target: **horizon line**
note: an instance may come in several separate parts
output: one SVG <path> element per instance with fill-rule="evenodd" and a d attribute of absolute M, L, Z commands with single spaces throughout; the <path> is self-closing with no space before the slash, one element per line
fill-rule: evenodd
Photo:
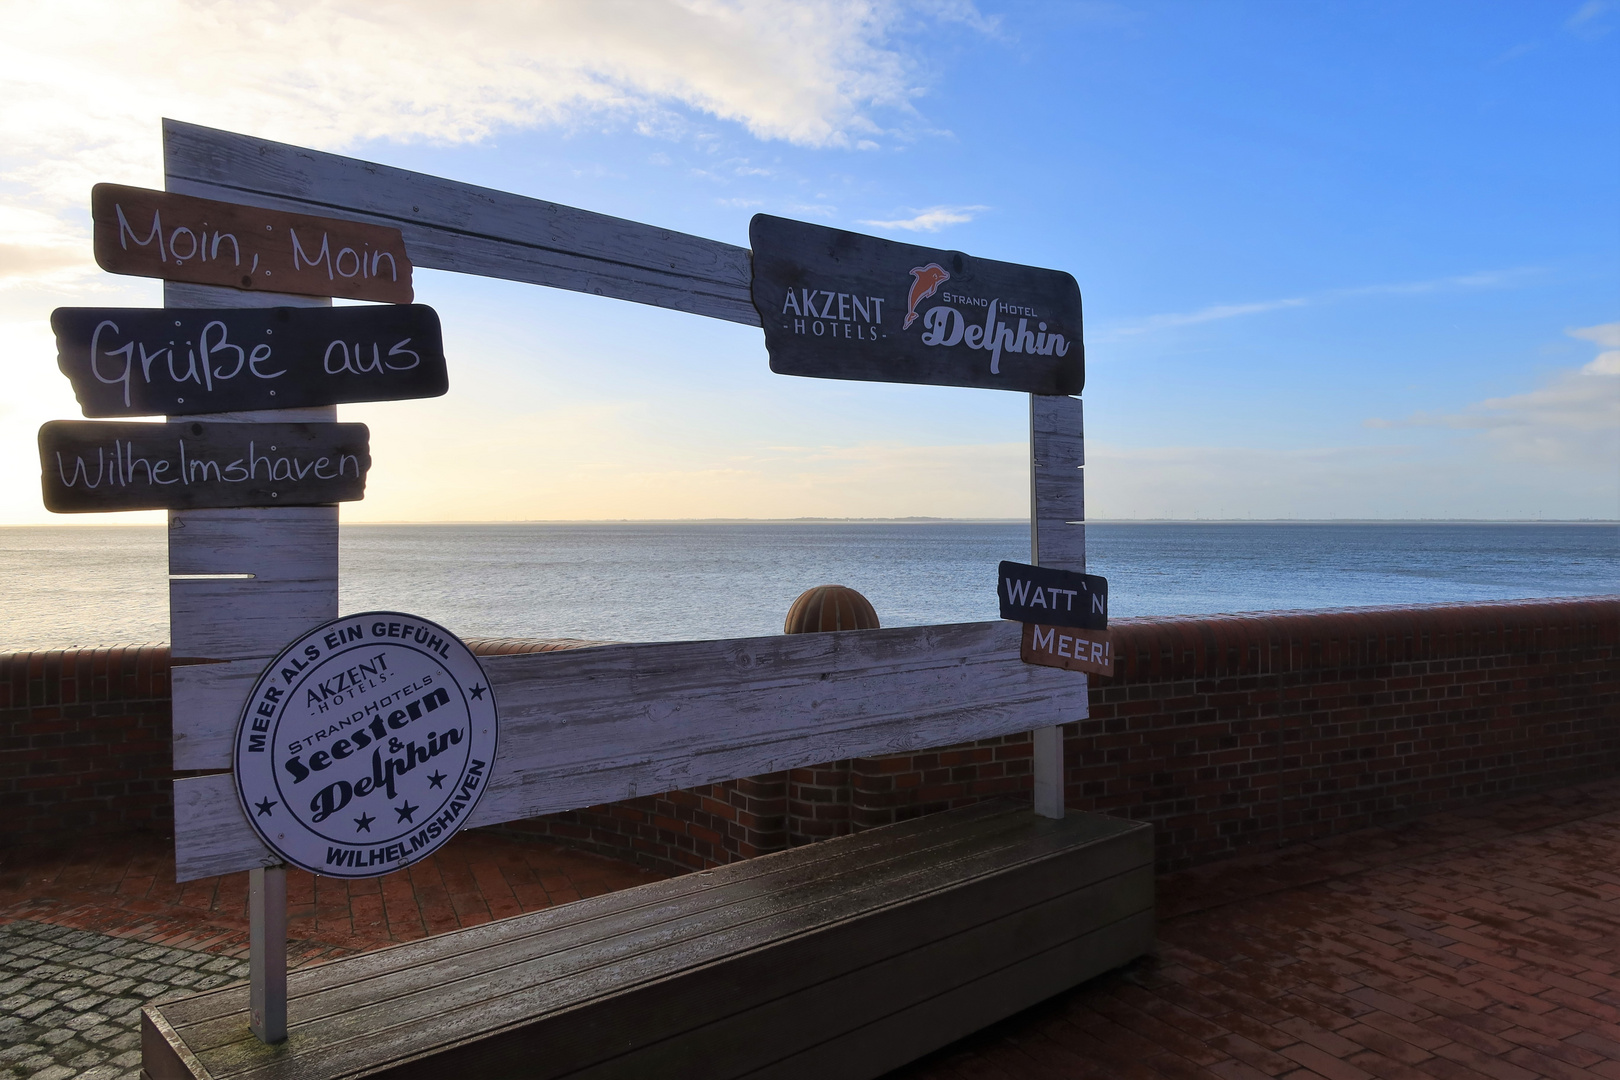
<path fill-rule="evenodd" d="M 798 517 L 588 518 L 548 519 L 493 519 L 349 521 L 339 523 L 348 527 L 377 525 L 400 526 L 544 525 L 633 524 L 739 524 L 848 523 L 989 524 L 1029 524 L 1027 517 L 947 517 L 925 516 L 867 517 L 804 516 Z M 1339 525 L 1368 524 L 1512 524 L 1535 525 L 1620 525 L 1620 518 L 1374 518 L 1200 518 L 1142 517 L 1089 519 L 1076 524 L 1112 525 L 1117 524 L 1316 524 Z M 160 522 L 68 522 L 0 524 L 0 528 L 49 528 L 62 527 L 167 528 Z"/>

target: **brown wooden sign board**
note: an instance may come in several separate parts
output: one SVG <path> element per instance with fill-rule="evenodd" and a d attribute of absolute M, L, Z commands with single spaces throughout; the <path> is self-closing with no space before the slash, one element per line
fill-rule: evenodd
<path fill-rule="evenodd" d="M 960 252 L 922 247 L 766 215 L 755 215 L 749 229 L 753 251 L 751 295 L 763 325 L 772 372 L 827 378 L 1001 389 L 1048 395 L 1078 395 L 1084 384 L 1081 296 L 1076 280 L 1068 273 L 973 257 Z"/>
<path fill-rule="evenodd" d="M 1020 656 L 1024 663 L 1108 676 L 1114 675 L 1114 659 L 1110 631 L 1081 629 L 1026 623 L 1023 627 Z"/>
<path fill-rule="evenodd" d="M 177 308 L 57 308 L 50 320 L 57 339 L 59 367 L 70 380 L 86 417 L 177 415 L 292 408 L 354 402 L 434 397 L 446 393 L 448 383 L 440 323 L 435 311 L 424 305 L 366 305 L 345 307 L 189 309 Z"/>
<path fill-rule="evenodd" d="M 358 423 L 234 423 L 224 422 L 128 423 L 71 420 L 46 422 L 38 433 L 45 507 L 55 513 L 320 505 L 362 499 L 370 461 L 368 427 Z"/>
<path fill-rule="evenodd" d="M 400 230 L 386 226 L 286 212 L 114 184 L 96 184 L 92 190 L 95 259 L 103 269 L 113 273 L 249 290 L 401 303 L 413 301 L 412 268 Z"/>

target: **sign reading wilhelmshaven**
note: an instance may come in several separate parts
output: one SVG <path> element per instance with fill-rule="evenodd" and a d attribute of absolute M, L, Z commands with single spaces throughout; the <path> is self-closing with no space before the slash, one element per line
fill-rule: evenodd
<path fill-rule="evenodd" d="M 241 423 L 215 422 L 139 423 L 92 421 L 48 421 L 38 433 L 43 500 L 47 510 L 58 513 L 318 505 L 362 499 L 370 463 L 368 427 L 352 423 Z"/>
<path fill-rule="evenodd" d="M 1107 580 L 1103 577 L 1056 569 L 1004 561 L 998 566 L 1000 617 L 1008 620 L 1054 626 L 1101 630 L 1107 627 Z"/>
<path fill-rule="evenodd" d="M 452 633 L 427 620 L 396 611 L 354 614 L 315 628 L 288 646 L 266 667 L 246 701 L 235 744 L 235 779 L 243 812 L 265 844 L 288 863 L 328 877 L 361 878 L 383 875 L 425 858 L 444 844 L 467 819 L 487 785 L 499 738 L 494 697 L 475 655 Z"/>
<path fill-rule="evenodd" d="M 1068 273 L 978 258 L 958 252 L 927 248 L 765 215 L 755 215 L 749 228 L 753 255 L 752 299 L 763 324 L 771 369 L 776 373 L 829 378 L 1002 389 L 1050 395 L 1078 395 L 1084 384 L 1081 297 L 1076 280 Z"/>
<path fill-rule="evenodd" d="M 91 417 L 204 414 L 218 412 L 279 409 L 353 402 L 433 397 L 446 393 L 448 383 L 439 316 L 426 305 L 370 305 L 328 308 L 162 309 L 144 308 L 56 308 L 51 317 L 61 371 L 70 379 L 84 414 Z"/>

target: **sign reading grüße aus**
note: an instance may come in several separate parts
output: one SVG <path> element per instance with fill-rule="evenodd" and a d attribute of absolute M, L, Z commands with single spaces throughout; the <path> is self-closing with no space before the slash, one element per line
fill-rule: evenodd
<path fill-rule="evenodd" d="M 440 396 L 449 388 L 440 323 L 433 309 L 424 305 L 368 305 L 330 308 L 285 307 L 225 309 L 133 308 L 57 308 L 50 318 L 57 342 L 59 367 L 70 380 L 85 415 L 92 417 L 201 414 Z"/>
<path fill-rule="evenodd" d="M 763 325 L 772 371 L 782 374 L 828 378 L 1002 389 L 1049 395 L 1078 395 L 1084 384 L 1081 296 L 1075 279 L 1067 273 L 973 257 L 765 215 L 755 215 L 749 228 L 753 255 L 752 298 Z"/>
<path fill-rule="evenodd" d="M 413 300 L 412 269 L 400 230 L 392 227 L 260 208 L 166 192 L 99 183 L 92 188 L 93 248 L 97 263 L 108 272 L 248 290 L 405 303 Z"/>
<path fill-rule="evenodd" d="M 362 499 L 370 462 L 368 428 L 356 423 L 240 423 L 222 422 L 130 423 L 68 420 L 46 422 L 38 434 L 44 506 L 55 513 L 315 505 Z"/>
<path fill-rule="evenodd" d="M 1107 581 L 1104 577 L 1004 561 L 998 567 L 1000 611 L 1001 619 L 1054 626 L 1101 630 L 1107 627 Z"/>

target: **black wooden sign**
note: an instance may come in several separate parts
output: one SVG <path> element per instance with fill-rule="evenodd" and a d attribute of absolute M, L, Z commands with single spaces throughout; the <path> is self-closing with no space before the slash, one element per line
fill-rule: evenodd
<path fill-rule="evenodd" d="M 56 513 L 75 513 L 155 509 L 187 509 L 328 504 L 362 499 L 370 461 L 368 427 L 352 423 L 238 423 L 220 422 L 128 423 L 85 421 L 51 421 L 42 426 L 38 434 L 45 508 Z"/>
<path fill-rule="evenodd" d="M 97 264 L 109 272 L 249 290 L 403 303 L 413 300 L 412 269 L 399 228 L 254 207 L 166 192 L 101 183 L 92 188 L 93 248 Z"/>
<path fill-rule="evenodd" d="M 960 252 L 927 248 L 765 215 L 755 215 L 749 228 L 753 255 L 752 298 L 763 325 L 773 372 L 827 378 L 1003 389 L 1050 395 L 1079 395 L 1084 383 L 1081 301 L 1078 285 L 1068 273 L 972 257 Z"/>
<path fill-rule="evenodd" d="M 1101 630 L 1107 628 L 1107 581 L 1104 577 L 1004 561 L 998 567 L 999 583 L 1000 617 L 1009 620 L 1053 626 Z"/>
<path fill-rule="evenodd" d="M 433 397 L 445 394 L 448 385 L 440 322 L 432 308 L 424 305 L 368 305 L 328 308 L 177 309 L 173 308 L 57 308 L 50 319 L 57 341 L 59 367 L 71 381 L 84 414 L 91 417 L 177 415 L 288 408 L 353 402 Z"/>

